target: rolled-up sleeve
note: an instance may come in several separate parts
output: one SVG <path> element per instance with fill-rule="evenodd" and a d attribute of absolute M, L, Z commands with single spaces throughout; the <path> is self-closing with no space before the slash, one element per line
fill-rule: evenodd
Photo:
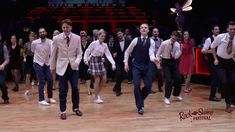
<path fill-rule="evenodd" d="M 124 65 L 128 65 L 128 63 L 129 57 L 137 43 L 137 38 L 136 38 L 133 40 L 132 41 L 126 51 L 125 50 L 124 61 L 122 61 L 126 64 Z"/>
<path fill-rule="evenodd" d="M 177 49 L 175 49 L 176 51 L 175 55 L 175 59 L 177 59 L 181 56 L 182 52 L 180 46 L 180 44 L 178 42 L 175 48 Z"/>
<path fill-rule="evenodd" d="M 203 45 L 202 51 L 207 52 L 207 51 L 210 47 L 211 43 L 210 38 L 207 38 L 205 41 L 205 43 Z"/>
<path fill-rule="evenodd" d="M 215 48 L 220 45 L 221 41 L 221 36 L 219 36 L 221 35 L 217 36 L 213 42 L 212 41 L 211 48 Z"/>
<path fill-rule="evenodd" d="M 90 60 L 91 53 L 94 45 L 96 43 L 92 42 L 88 47 L 85 52 L 84 55 L 83 60 L 84 58 L 84 63 L 88 63 Z"/>
<path fill-rule="evenodd" d="M 150 43 L 149 54 L 150 59 L 152 62 L 156 60 L 155 53 L 154 55 L 155 51 L 155 44 L 154 40 L 150 39 Z"/>
<path fill-rule="evenodd" d="M 161 57 L 160 56 L 162 55 L 164 48 L 165 44 L 163 43 L 162 43 L 159 48 L 156 54 L 156 59 L 159 60 L 160 60 Z"/>
<path fill-rule="evenodd" d="M 109 61 L 112 65 L 113 66 L 115 66 L 115 62 L 109 50 L 107 45 L 104 46 L 106 46 L 105 51 L 105 55 Z"/>

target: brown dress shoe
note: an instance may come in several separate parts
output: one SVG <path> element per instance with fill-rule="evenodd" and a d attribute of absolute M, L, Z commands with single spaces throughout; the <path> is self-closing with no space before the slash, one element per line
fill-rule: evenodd
<path fill-rule="evenodd" d="M 75 112 L 77 116 L 82 116 L 82 112 L 80 110 L 77 109 L 73 111 Z"/>
<path fill-rule="evenodd" d="M 63 120 L 66 120 L 67 116 L 66 118 L 66 113 L 61 113 L 60 117 L 62 121 Z"/>

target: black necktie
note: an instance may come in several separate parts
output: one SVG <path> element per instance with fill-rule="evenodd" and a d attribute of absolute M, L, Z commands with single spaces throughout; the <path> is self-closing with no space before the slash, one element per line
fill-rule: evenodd
<path fill-rule="evenodd" d="M 229 41 L 227 47 L 227 53 L 230 54 L 232 53 L 233 45 L 232 40 L 233 42 L 233 38 L 231 37 L 229 37 Z"/>
<path fill-rule="evenodd" d="M 145 46 L 146 41 L 146 37 L 143 37 L 142 40 L 142 46 Z"/>
<path fill-rule="evenodd" d="M 69 47 L 70 39 L 67 35 L 66 39 L 67 41 L 66 42 Z"/>
<path fill-rule="evenodd" d="M 170 55 L 170 59 L 173 59 L 173 49 L 174 43 L 171 43 Z"/>

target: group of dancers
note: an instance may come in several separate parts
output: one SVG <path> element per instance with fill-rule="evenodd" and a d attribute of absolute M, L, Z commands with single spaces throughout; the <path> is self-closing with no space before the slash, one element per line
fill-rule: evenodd
<path fill-rule="evenodd" d="M 38 92 L 40 105 L 49 105 L 57 102 L 53 97 L 53 87 L 55 79 L 55 74 L 57 74 L 59 82 L 59 104 L 61 113 L 60 117 L 63 121 L 67 118 L 66 114 L 68 86 L 68 81 L 70 82 L 72 95 L 72 109 L 78 117 L 83 114 L 79 109 L 79 96 L 78 79 L 81 73 L 86 81 L 90 79 L 94 89 L 94 102 L 98 104 L 104 103 L 100 94 L 101 90 L 107 79 L 107 70 L 104 63 L 107 59 L 111 64 L 112 70 L 116 72 L 116 82 L 113 89 L 118 97 L 122 94 L 121 84 L 126 73 L 131 69 L 133 78 L 135 102 L 138 114 L 144 115 L 144 101 L 152 90 L 153 76 L 153 70 L 155 67 L 157 75 L 159 92 L 162 92 L 163 80 L 165 81 L 165 93 L 163 101 L 166 105 L 171 105 L 171 93 L 177 101 L 181 101 L 184 99 L 180 96 L 183 79 L 180 74 L 184 75 L 185 85 L 184 92 L 189 93 L 192 91 L 190 84 L 191 75 L 194 74 L 195 57 L 194 52 L 194 42 L 190 39 L 188 31 L 184 31 L 181 36 L 180 31 L 173 31 L 169 39 L 163 41 L 159 36 L 159 32 L 157 28 L 152 29 L 152 37 L 148 36 L 150 30 L 147 23 L 141 24 L 139 29 L 140 35 L 132 40 L 128 37 L 124 35 L 123 29 L 118 28 L 116 32 L 117 38 L 114 42 L 112 53 L 109 49 L 109 44 L 104 42 L 107 34 L 105 30 L 101 29 L 97 31 L 97 38 L 88 45 L 86 32 L 81 32 L 79 36 L 72 32 L 72 22 L 69 18 L 61 21 L 62 34 L 56 31 L 52 40 L 47 38 L 47 33 L 45 28 L 40 28 L 38 32 L 40 37 L 34 41 L 35 33 L 29 34 L 30 42 L 25 46 L 27 50 L 28 60 L 31 59 L 33 68 L 37 75 L 39 81 Z M 226 111 L 230 113 L 233 111 L 231 106 L 234 101 L 235 71 L 233 58 L 235 53 L 235 22 L 228 22 L 227 33 L 218 34 L 216 27 L 212 30 L 213 36 L 208 38 L 201 52 L 208 58 L 208 64 L 212 78 L 211 93 L 209 97 L 209 101 L 221 101 L 216 96 L 217 83 L 221 82 L 222 91 L 224 91 L 224 96 L 226 104 Z M 5 84 L 6 72 L 5 67 L 9 62 L 9 55 L 7 47 L 0 43 L 0 85 L 3 96 L 4 103 L 9 103 L 9 98 Z M 44 86 L 47 82 L 47 89 L 48 99 L 46 100 L 44 96 Z M 30 84 L 29 77 L 27 79 L 26 83 Z M 142 88 L 141 83 L 142 79 L 144 84 Z M 90 94 L 90 87 L 87 92 Z M 130 61 L 133 65 L 130 67 Z"/>

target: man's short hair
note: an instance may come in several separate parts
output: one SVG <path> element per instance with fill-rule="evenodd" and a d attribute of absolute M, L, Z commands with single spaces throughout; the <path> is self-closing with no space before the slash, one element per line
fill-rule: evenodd
<path fill-rule="evenodd" d="M 170 35 L 173 35 L 179 38 L 180 36 L 179 32 L 177 31 L 172 31 L 172 34 Z"/>
<path fill-rule="evenodd" d="M 61 25 L 63 25 L 65 23 L 70 26 L 72 26 L 72 22 L 71 19 L 65 19 L 61 21 Z"/>

